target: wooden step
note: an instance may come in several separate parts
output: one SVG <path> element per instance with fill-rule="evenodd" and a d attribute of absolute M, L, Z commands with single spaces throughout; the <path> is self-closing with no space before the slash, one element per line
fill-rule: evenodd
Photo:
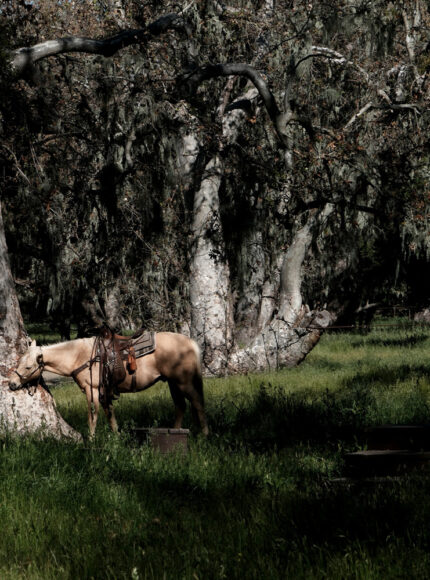
<path fill-rule="evenodd" d="M 148 443 L 155 449 L 162 453 L 167 453 L 173 451 L 178 451 L 186 454 L 188 450 L 188 443 L 189 429 L 159 428 L 136 428 L 132 431 L 139 443 Z"/>
<path fill-rule="evenodd" d="M 344 455 L 347 476 L 356 477 L 392 476 L 430 467 L 430 451 L 412 451 L 408 449 L 402 450 L 374 450 L 360 451 L 353 453 L 349 453 Z"/>
<path fill-rule="evenodd" d="M 400 450 L 421 451 L 430 450 L 430 425 L 384 425 L 370 428 L 366 432 L 367 448 L 370 450 Z"/>

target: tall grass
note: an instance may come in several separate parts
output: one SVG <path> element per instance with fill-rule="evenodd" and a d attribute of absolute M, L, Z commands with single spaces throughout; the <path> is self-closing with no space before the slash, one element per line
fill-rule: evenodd
<path fill-rule="evenodd" d="M 386 423 L 429 423 L 429 361 L 430 331 L 421 328 L 375 330 L 367 335 L 327 335 L 298 369 L 205 381 L 206 407 L 212 435 L 206 440 L 193 434 L 189 453 L 164 456 L 132 441 L 130 426 L 169 426 L 174 412 L 167 388 L 162 383 L 141 394 L 122 396 L 116 405 L 122 433 L 118 438 L 109 433 L 102 419 L 95 443 L 82 445 L 46 440 L 8 438 L 0 443 L 0 579 L 102 578 L 195 579 L 250 578 L 427 578 L 429 564 L 430 478 L 426 472 L 378 484 L 361 483 L 340 485 L 334 480 L 343 473 L 343 452 L 361 448 L 365 427 Z M 86 400 L 73 384 L 65 384 L 53 390 L 60 412 L 76 428 L 86 434 Z M 186 415 L 186 426 L 192 427 L 190 414 Z"/>

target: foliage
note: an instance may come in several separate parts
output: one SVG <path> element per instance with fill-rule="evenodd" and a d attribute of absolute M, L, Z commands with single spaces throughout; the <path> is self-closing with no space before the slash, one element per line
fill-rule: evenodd
<path fill-rule="evenodd" d="M 144 394 L 123 396 L 118 403 L 123 432 L 119 438 L 102 431 L 92 446 L 17 438 L 4 439 L 0 449 L 2 540 L 0 551 L 1 578 L 137 578 L 269 578 L 424 577 L 428 568 L 429 473 L 425 472 L 375 484 L 340 485 L 333 480 L 342 473 L 342 453 L 362 446 L 364 426 L 387 423 L 428 422 L 429 407 L 428 352 L 430 337 L 427 327 L 405 325 L 404 329 L 376 328 L 368 334 L 327 334 L 301 367 L 286 372 L 206 380 L 206 401 L 213 434 L 207 441 L 192 437 L 189 454 L 161 456 L 145 446 L 138 448 L 129 435 L 130 422 L 165 425 L 173 412 L 166 387 L 154 387 Z M 64 385 L 53 390 L 62 414 L 79 430 L 85 427 L 85 401 L 75 386 Z"/>
<path fill-rule="evenodd" d="M 27 79 L 8 84 L 7 98 L 0 105 L 2 118 L 1 179 L 8 241 L 24 309 L 38 319 L 48 313 L 58 325 L 91 318 L 90 313 L 105 314 L 109 302 L 120 301 L 119 325 L 126 326 L 145 324 L 177 330 L 188 318 L 189 235 L 194 197 L 206 160 L 218 150 L 227 164 L 221 192 L 221 214 L 226 252 L 219 255 L 229 260 L 238 324 L 251 315 L 240 310 L 261 298 L 261 280 L 276 277 L 277 259 L 311 211 L 329 206 L 334 209 L 316 232 L 304 279 L 305 298 L 312 308 L 325 305 L 335 310 L 348 299 L 352 310 L 365 301 L 389 301 L 403 293 L 403 299 L 422 304 L 427 299 L 409 264 L 426 264 L 428 253 L 428 112 L 429 90 L 425 57 L 428 44 L 428 10 L 424 3 L 342 2 L 309 3 L 284 0 L 271 9 L 270 2 L 231 1 L 227 7 L 215 1 L 190 3 L 183 16 L 188 26 L 188 34 L 174 32 L 122 51 L 111 59 L 68 54 L 40 62 Z M 139 27 L 176 8 L 176 3 L 127 2 L 6 2 L 4 13 L 11 48 L 73 34 L 104 38 L 122 28 Z M 292 171 L 286 168 L 284 154 L 260 101 L 251 103 L 237 141 L 224 144 L 220 117 L 215 113 L 221 99 L 230 104 L 249 88 L 244 78 L 214 79 L 188 95 L 179 79 L 198 66 L 216 62 L 247 62 L 262 72 L 280 104 L 288 92 L 291 112 L 310 121 L 316 136 L 313 142 L 298 122 L 287 126 L 293 161 Z M 177 152 L 183 135 L 195 135 L 201 151 L 190 175 L 185 175 Z M 421 25 L 413 28 L 416 65 L 405 43 L 407 22 L 412 20 L 418 5 Z"/>

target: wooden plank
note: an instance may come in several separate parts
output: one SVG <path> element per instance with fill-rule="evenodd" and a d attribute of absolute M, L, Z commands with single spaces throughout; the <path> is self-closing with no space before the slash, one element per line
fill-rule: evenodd
<path fill-rule="evenodd" d="M 426 425 L 384 425 L 370 428 L 366 431 L 367 449 L 380 450 L 386 449 L 393 450 L 403 450 L 407 449 L 413 451 L 421 451 L 430 450 L 430 426 Z"/>
<path fill-rule="evenodd" d="M 407 450 L 376 450 L 360 451 L 353 453 L 349 453 L 344 456 L 346 467 L 347 475 L 357 477 L 361 477 L 391 475 L 396 475 L 424 468 L 429 466 L 430 458 L 430 451 L 411 451 Z"/>
<path fill-rule="evenodd" d="M 179 451 L 186 454 L 188 450 L 188 443 L 189 429 L 157 428 L 134 428 L 133 432 L 135 436 L 140 443 L 149 443 L 153 448 L 162 453 L 168 453 L 172 451 Z"/>

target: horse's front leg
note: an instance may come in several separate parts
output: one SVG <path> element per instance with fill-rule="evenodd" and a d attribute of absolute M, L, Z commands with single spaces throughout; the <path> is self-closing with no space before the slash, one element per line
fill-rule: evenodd
<path fill-rule="evenodd" d="M 97 423 L 99 408 L 99 394 L 97 389 L 92 389 L 89 385 L 85 391 L 87 400 L 88 410 L 88 419 L 89 435 L 90 439 L 94 438 Z"/>
<path fill-rule="evenodd" d="M 119 431 L 117 421 L 115 416 L 113 404 L 111 403 L 108 408 L 104 408 L 104 411 L 109 424 L 113 432 L 116 433 Z"/>

